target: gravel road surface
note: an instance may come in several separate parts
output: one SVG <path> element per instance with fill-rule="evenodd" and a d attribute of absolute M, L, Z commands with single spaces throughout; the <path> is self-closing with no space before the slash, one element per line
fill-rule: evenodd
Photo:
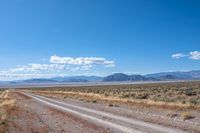
<path fill-rule="evenodd" d="M 117 133 L 186 133 L 186 131 L 174 128 L 162 126 L 157 124 L 146 122 L 132 118 L 129 118 L 122 115 L 119 115 L 108 112 L 106 110 L 102 111 L 101 109 L 101 111 L 91 108 L 73 104 L 62 101 L 49 98 L 40 95 L 36 95 L 31 93 L 27 93 L 23 92 L 23 94 L 33 99 L 37 102 L 41 104 L 44 104 L 50 107 L 69 113 L 87 121 L 91 122 L 102 127 L 108 128 Z"/>

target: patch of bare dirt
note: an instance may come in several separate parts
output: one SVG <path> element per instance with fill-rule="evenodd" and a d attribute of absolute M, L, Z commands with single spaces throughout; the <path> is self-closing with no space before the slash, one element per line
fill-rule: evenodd
<path fill-rule="evenodd" d="M 15 104 L 15 100 L 13 98 L 9 97 L 9 91 L 7 90 L 5 91 L 1 91 L 0 94 L 0 133 L 4 133 L 7 132 L 8 126 L 8 120 L 7 120 L 9 116 L 8 112 L 13 109 Z"/>
<path fill-rule="evenodd" d="M 7 120 L 8 122 L 8 127 L 7 132 L 10 133 L 112 133 L 111 129 L 106 129 L 102 127 L 89 122 L 82 119 L 76 116 L 48 107 L 44 105 L 39 104 L 32 99 L 22 94 L 18 93 L 10 93 L 10 96 L 16 99 L 16 103 L 13 109 L 9 110 L 8 112 L 8 116 L 9 116 Z"/>
<path fill-rule="evenodd" d="M 139 119 L 145 121 L 153 123 L 161 124 L 162 125 L 172 127 L 176 127 L 180 128 L 184 130 L 195 132 L 200 132 L 200 127 L 199 129 L 200 123 L 200 113 L 197 111 L 193 110 L 181 109 L 177 108 L 179 109 L 172 108 L 174 109 L 159 108 L 151 106 L 147 107 L 141 106 L 132 106 L 134 105 L 128 106 L 131 104 L 125 104 L 118 102 L 107 102 L 103 100 L 91 97 L 80 97 L 80 95 L 70 95 L 70 96 L 65 93 L 51 93 L 39 91 L 34 91 L 35 93 L 46 96 L 52 98 L 63 100 L 65 101 L 65 99 L 68 103 L 70 102 L 75 105 L 78 104 L 85 107 L 92 108 L 98 110 L 104 110 L 121 115 L 126 116 L 130 118 L 131 117 Z M 182 115 L 187 113 L 187 116 Z M 104 105 L 107 104 L 107 107 Z"/>

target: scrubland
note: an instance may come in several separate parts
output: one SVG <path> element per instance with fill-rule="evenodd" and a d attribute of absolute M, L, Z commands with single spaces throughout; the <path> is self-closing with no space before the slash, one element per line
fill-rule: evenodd
<path fill-rule="evenodd" d="M 145 121 L 171 127 L 177 127 L 184 130 L 198 132 L 200 131 L 199 127 L 200 123 L 200 81 L 188 81 L 186 82 L 160 83 L 130 84 L 118 85 L 78 86 L 54 87 L 43 87 L 21 88 L 3 91 L 0 91 L 0 132 L 11 131 L 29 132 L 36 131 L 43 132 L 50 131 L 55 124 L 52 124 L 52 121 L 55 122 L 63 120 L 60 125 L 67 130 L 72 128 L 73 126 L 66 128 L 67 125 L 62 123 L 69 120 L 65 120 L 67 114 L 63 114 L 63 117 L 55 117 L 60 119 L 54 120 L 53 116 L 59 114 L 52 108 L 39 103 L 24 94 L 29 94 L 29 93 L 42 95 L 60 100 L 74 105 L 93 108 L 96 110 L 105 110 L 112 113 Z M 55 127 L 57 131 L 62 129 Z M 75 119 L 75 123 L 80 120 Z M 40 122 L 40 126 L 36 124 Z M 40 112 L 47 112 L 44 114 Z M 44 119 L 46 118 L 53 118 L 51 119 Z M 55 115 L 51 115 L 52 112 Z M 50 117 L 46 117 L 47 114 Z"/>
<path fill-rule="evenodd" d="M 5 91 L 1 90 L 0 93 L 0 132 L 2 132 L 2 133 L 6 131 L 8 126 L 8 123 L 7 118 L 9 117 L 8 114 L 9 110 L 12 110 L 15 103 L 15 100 L 11 98 L 10 99 L 8 95 L 9 91 L 7 90 Z"/>
<path fill-rule="evenodd" d="M 104 101 L 112 103 L 126 103 L 131 105 L 152 106 L 156 106 L 164 108 L 177 108 L 192 109 L 199 110 L 200 108 L 200 81 L 188 81 L 186 82 L 161 83 L 140 84 L 126 85 L 112 85 L 90 86 L 83 86 L 71 87 L 39 88 L 35 88 L 32 90 L 43 91 L 43 93 L 55 94 L 53 96 L 59 95 L 64 98 L 71 97 L 69 98 L 74 98 L 82 100 L 93 101 L 97 102 L 98 101 Z"/>

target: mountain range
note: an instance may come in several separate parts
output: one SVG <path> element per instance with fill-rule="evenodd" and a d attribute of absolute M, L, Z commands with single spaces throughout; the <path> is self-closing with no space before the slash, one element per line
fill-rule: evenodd
<path fill-rule="evenodd" d="M 77 82 L 103 82 L 128 81 L 134 82 L 135 81 L 163 81 L 182 80 L 196 80 L 200 79 L 200 70 L 194 70 L 196 71 L 180 72 L 182 71 L 170 72 L 164 72 L 151 74 L 143 75 L 129 75 L 122 73 L 117 73 L 103 77 L 97 76 L 75 76 L 59 77 L 55 77 L 47 79 L 47 78 L 29 79 L 28 80 L 14 81 L 8 82 L 12 84 L 21 83 L 58 83 Z"/>

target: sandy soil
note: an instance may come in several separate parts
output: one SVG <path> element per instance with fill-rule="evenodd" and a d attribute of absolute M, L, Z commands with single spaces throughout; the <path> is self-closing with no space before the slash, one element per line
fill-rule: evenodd
<path fill-rule="evenodd" d="M 109 130 L 102 127 L 89 122 L 77 117 L 67 113 L 48 107 L 44 105 L 39 104 L 28 97 L 25 96 L 19 93 L 10 93 L 9 96 L 15 98 L 17 102 L 16 101 L 15 107 L 11 110 L 9 110 L 8 114 L 9 116 L 7 120 L 8 122 L 8 128 L 6 132 L 11 133 L 109 133 L 113 132 Z"/>
<path fill-rule="evenodd" d="M 18 92 L 10 92 L 8 96 L 16 100 L 15 104 L 12 108 L 6 109 L 5 107 L 4 111 L 7 111 L 6 126 L 4 126 L 4 129 L 1 127 L 0 133 L 59 133 L 112 133 L 116 131 L 100 124 L 91 122 L 80 117 L 51 107 L 41 103 L 37 102 L 33 99 Z M 119 104 L 116 106 L 110 106 L 110 104 L 99 101 L 93 101 L 89 102 L 83 99 L 78 99 L 80 100 L 65 97 L 61 96 L 53 95 L 45 93 L 46 94 L 38 93 L 55 99 L 59 99 L 67 103 L 74 105 L 92 109 L 100 111 L 105 111 L 117 115 L 123 116 L 129 118 L 137 119 L 146 122 L 156 123 L 170 128 L 170 127 L 184 130 L 188 132 L 195 133 L 200 132 L 200 113 L 196 111 L 191 112 L 194 118 L 185 121 L 181 120 L 179 115 L 172 118 L 166 115 L 169 114 L 179 114 L 185 110 L 170 110 L 154 108 L 155 107 L 142 108 L 124 105 L 125 104 Z"/>
<path fill-rule="evenodd" d="M 124 104 L 117 104 L 117 107 L 115 107 L 115 102 L 112 107 L 109 107 L 110 104 L 100 101 L 89 101 L 86 99 L 76 99 L 65 97 L 61 95 L 50 94 L 44 93 L 38 92 L 40 93 L 35 92 L 35 93 L 44 95 L 53 98 L 62 100 L 72 104 L 78 105 L 99 110 L 110 112 L 116 114 L 125 116 L 131 118 L 136 118 L 140 120 L 155 123 L 162 125 L 171 127 L 178 128 L 191 132 L 200 132 L 200 111 L 186 110 L 177 109 L 179 110 L 173 110 L 162 108 L 133 106 L 129 106 Z M 184 112 L 188 112 L 191 114 L 192 118 L 187 120 L 183 120 L 180 115 Z"/>

